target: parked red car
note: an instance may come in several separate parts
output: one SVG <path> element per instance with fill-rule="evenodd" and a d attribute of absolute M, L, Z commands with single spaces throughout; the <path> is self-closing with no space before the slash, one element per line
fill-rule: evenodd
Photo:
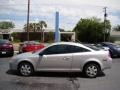
<path fill-rule="evenodd" d="M 45 45 L 35 41 L 26 41 L 22 43 L 21 42 L 19 49 L 19 53 L 27 52 L 34 51 L 41 49 L 45 47 Z"/>
<path fill-rule="evenodd" d="M 3 55 L 12 56 L 14 55 L 14 51 L 12 43 L 8 40 L 0 39 L 0 55 L 3 56 Z"/>

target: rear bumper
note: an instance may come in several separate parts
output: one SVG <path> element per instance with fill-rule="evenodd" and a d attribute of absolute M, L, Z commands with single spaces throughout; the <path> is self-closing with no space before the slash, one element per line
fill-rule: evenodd
<path fill-rule="evenodd" d="M 14 53 L 14 51 L 12 50 L 2 50 L 4 51 L 0 51 L 0 55 L 13 55 Z"/>
<path fill-rule="evenodd" d="M 112 67 L 112 58 L 107 59 L 109 60 L 103 60 L 103 66 L 102 70 L 109 69 Z"/>

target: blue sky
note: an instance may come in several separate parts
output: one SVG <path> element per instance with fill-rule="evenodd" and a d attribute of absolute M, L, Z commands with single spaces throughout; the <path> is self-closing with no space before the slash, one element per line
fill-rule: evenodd
<path fill-rule="evenodd" d="M 103 8 L 106 7 L 107 7 L 107 11 L 108 15 L 107 20 L 108 18 L 111 22 L 112 26 L 120 25 L 120 5 L 119 7 L 120 0 L 83 0 L 31 0 L 30 11 L 30 22 L 37 22 L 41 20 L 45 20 L 48 25 L 48 28 L 54 28 L 55 26 L 55 12 L 58 11 L 59 11 L 60 15 L 60 28 L 64 28 L 66 30 L 71 30 L 75 27 L 76 23 L 81 19 L 79 18 L 84 18 L 95 17 L 99 18 L 103 20 L 104 17 L 102 16 L 104 15 Z M 0 21 L 10 21 L 14 22 L 16 26 L 15 28 L 19 28 L 22 29 L 24 24 L 26 23 L 27 17 L 27 1 L 29 0 L 0 0 Z"/>

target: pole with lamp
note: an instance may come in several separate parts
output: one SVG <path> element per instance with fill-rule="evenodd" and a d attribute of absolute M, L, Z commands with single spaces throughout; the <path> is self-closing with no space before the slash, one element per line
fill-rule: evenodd
<path fill-rule="evenodd" d="M 104 43 L 106 40 L 106 24 L 107 16 L 107 12 L 106 11 L 107 7 L 102 8 L 104 9 Z"/>
<path fill-rule="evenodd" d="M 27 39 L 29 42 L 29 20 L 30 8 L 30 0 L 28 0 L 28 4 L 27 17 Z"/>

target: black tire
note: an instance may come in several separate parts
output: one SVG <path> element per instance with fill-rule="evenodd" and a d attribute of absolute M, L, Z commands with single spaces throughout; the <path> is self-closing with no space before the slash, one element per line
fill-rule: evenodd
<path fill-rule="evenodd" d="M 94 63 L 90 63 L 86 65 L 85 64 L 84 70 L 84 74 L 89 78 L 95 78 L 101 71 L 101 70 L 98 64 Z"/>
<path fill-rule="evenodd" d="M 20 64 L 18 68 L 18 72 L 19 70 L 20 75 L 25 76 L 31 76 L 33 74 L 34 70 L 33 66 L 29 63 L 27 62 L 24 62 L 20 63 Z"/>

